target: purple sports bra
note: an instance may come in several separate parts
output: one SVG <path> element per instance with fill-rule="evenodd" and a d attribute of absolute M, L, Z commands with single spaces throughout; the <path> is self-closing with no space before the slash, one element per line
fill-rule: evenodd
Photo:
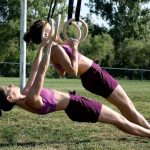
<path fill-rule="evenodd" d="M 38 111 L 38 114 L 42 115 L 52 112 L 56 111 L 56 103 L 54 95 L 54 91 L 47 89 L 43 89 L 45 88 L 41 89 L 40 96 L 42 97 L 43 105 Z"/>
<path fill-rule="evenodd" d="M 72 49 L 67 45 L 61 45 L 64 49 L 66 53 L 69 57 L 70 59 L 72 55 Z M 57 70 L 63 71 L 63 70 L 60 64 L 53 64 L 53 67 Z M 81 55 L 82 54 L 78 53 L 78 61 L 80 59 Z"/>

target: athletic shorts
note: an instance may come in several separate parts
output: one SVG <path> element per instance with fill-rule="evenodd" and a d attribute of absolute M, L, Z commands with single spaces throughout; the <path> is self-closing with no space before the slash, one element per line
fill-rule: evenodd
<path fill-rule="evenodd" d="M 94 100 L 89 99 L 78 95 L 74 95 L 76 94 L 72 92 L 71 94 L 70 92 L 70 101 L 66 109 L 65 110 L 65 111 L 67 115 L 72 121 L 83 122 L 90 122 L 94 123 L 97 122 L 98 118 L 99 117 L 102 105 L 101 103 L 97 102 Z"/>
<path fill-rule="evenodd" d="M 94 62 L 93 62 L 92 66 L 83 74 L 80 76 L 83 87 L 87 90 L 93 93 L 101 96 L 105 98 L 108 98 L 109 96 L 112 92 L 117 86 L 118 84 L 116 80 L 106 71 L 99 66 L 99 65 Z"/>

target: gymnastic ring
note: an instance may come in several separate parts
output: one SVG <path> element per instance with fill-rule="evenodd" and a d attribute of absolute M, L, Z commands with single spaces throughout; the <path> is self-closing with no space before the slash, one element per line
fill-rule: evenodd
<path fill-rule="evenodd" d="M 71 38 L 68 38 L 66 31 L 67 28 L 69 24 L 74 25 L 76 27 L 77 31 L 77 38 L 75 39 L 80 40 L 81 38 L 81 31 L 79 26 L 75 23 L 75 19 L 72 18 L 68 20 L 64 25 L 63 29 L 63 33 L 64 39 L 68 40 Z"/>
<path fill-rule="evenodd" d="M 51 34 L 49 36 L 50 39 L 53 39 L 55 34 L 55 23 L 54 19 L 50 18 L 49 21 L 49 23 L 51 27 Z"/>
<path fill-rule="evenodd" d="M 60 25 L 61 19 L 61 14 L 58 14 L 58 16 L 55 22 L 55 28 L 54 41 L 58 41 L 60 39 L 59 32 Z"/>
<path fill-rule="evenodd" d="M 82 22 L 83 28 L 83 35 L 82 33 L 80 41 L 84 41 L 87 36 L 88 32 L 88 26 L 84 20 L 80 19 L 81 24 Z"/>
<path fill-rule="evenodd" d="M 60 28 L 61 18 L 61 14 L 59 14 L 55 22 L 56 22 L 55 25 L 55 30 L 54 41 L 56 42 L 63 43 L 63 41 L 60 36 Z"/>
<path fill-rule="evenodd" d="M 83 33 L 80 38 L 80 40 L 78 37 L 78 40 L 83 41 L 86 37 L 88 33 L 88 27 L 85 21 L 81 19 L 79 19 L 79 22 L 81 22 L 83 26 Z M 65 24 L 63 30 L 64 36 L 67 40 L 66 33 L 66 29 L 69 24 L 76 21 L 74 20 L 76 19 L 72 18 L 68 20 Z M 80 28 L 77 24 L 75 25 L 79 27 L 77 28 Z M 80 31 L 81 33 L 81 30 Z"/>

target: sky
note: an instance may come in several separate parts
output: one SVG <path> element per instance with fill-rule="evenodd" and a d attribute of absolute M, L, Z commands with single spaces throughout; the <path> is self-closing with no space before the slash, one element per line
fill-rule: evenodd
<path fill-rule="evenodd" d="M 80 16 L 84 17 L 89 13 L 89 9 L 86 5 L 85 7 L 85 3 L 88 3 L 90 1 L 88 0 L 82 0 L 81 7 L 81 9 Z M 93 14 L 91 18 L 92 22 L 93 22 L 101 26 L 103 23 L 104 25 L 104 26 L 108 27 L 108 25 L 101 17 L 97 17 L 97 16 Z M 76 9 L 77 0 L 74 0 L 74 6 Z M 68 0 L 66 2 L 68 6 Z"/>
<path fill-rule="evenodd" d="M 103 25 L 108 28 L 109 28 L 109 26 L 106 21 L 105 21 L 99 16 L 97 16 L 93 14 L 91 18 L 92 22 L 95 22 L 93 23 L 97 24 L 101 26 Z M 84 17 L 89 13 L 89 9 L 86 5 L 85 7 L 85 3 L 88 3 L 90 1 L 88 0 L 82 0 L 81 7 L 81 9 L 80 16 Z M 147 7 L 150 8 L 150 3 L 143 5 L 143 7 Z M 74 0 L 74 6 L 76 9 L 77 0 Z M 66 1 L 67 3 L 68 6 L 68 0 Z"/>
<path fill-rule="evenodd" d="M 88 3 L 90 1 L 88 0 L 82 0 L 81 10 L 80 15 L 82 16 L 83 14 L 83 17 L 87 15 L 89 13 L 89 9 L 86 5 L 85 7 L 85 3 Z M 97 24 L 101 25 L 104 24 L 107 28 L 108 24 L 105 22 L 107 21 L 105 21 L 99 16 L 97 16 L 93 14 L 91 19 L 93 20 L 91 21 Z"/>

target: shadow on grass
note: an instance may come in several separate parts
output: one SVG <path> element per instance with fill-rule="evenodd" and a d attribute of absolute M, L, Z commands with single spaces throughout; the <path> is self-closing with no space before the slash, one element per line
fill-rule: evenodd
<path fill-rule="evenodd" d="M 32 147 L 46 145 L 52 145 L 50 144 L 54 145 L 63 144 L 68 145 L 73 144 L 88 143 L 92 141 L 88 139 L 89 140 L 82 140 L 65 142 L 65 141 L 58 142 L 54 141 L 56 142 L 51 141 L 37 142 L 30 142 L 22 143 L 24 142 L 20 143 L 19 142 L 15 143 L 0 143 L 0 149 L 6 147 L 15 146 L 28 147 Z"/>
<path fill-rule="evenodd" d="M 134 140 L 133 139 L 133 137 L 121 137 L 123 138 L 119 138 L 118 141 L 119 143 L 119 141 L 131 143 L 134 141 L 136 142 L 141 143 L 149 143 L 149 142 L 148 138 L 140 137 L 134 137 Z"/>
<path fill-rule="evenodd" d="M 120 141 L 125 142 L 131 142 L 131 143 L 136 141 L 136 142 L 138 141 L 140 143 L 148 143 L 148 142 L 147 138 L 133 137 L 135 138 L 131 137 L 121 137 L 123 138 L 115 139 L 117 138 L 113 139 L 93 139 L 95 140 L 91 139 L 77 140 L 76 140 L 65 142 L 67 141 L 51 141 L 35 142 L 28 142 L 22 143 L 24 142 L 20 143 L 19 142 L 15 143 L 0 143 L 0 149 L 6 147 L 14 146 L 29 147 L 41 146 L 46 145 L 54 145 L 52 146 L 56 145 L 55 146 L 60 144 L 69 145 L 76 144 L 80 144 L 93 143 L 105 140 L 107 141 L 107 140 L 111 141 L 109 140 L 115 141 L 113 140 L 120 142 Z"/>

